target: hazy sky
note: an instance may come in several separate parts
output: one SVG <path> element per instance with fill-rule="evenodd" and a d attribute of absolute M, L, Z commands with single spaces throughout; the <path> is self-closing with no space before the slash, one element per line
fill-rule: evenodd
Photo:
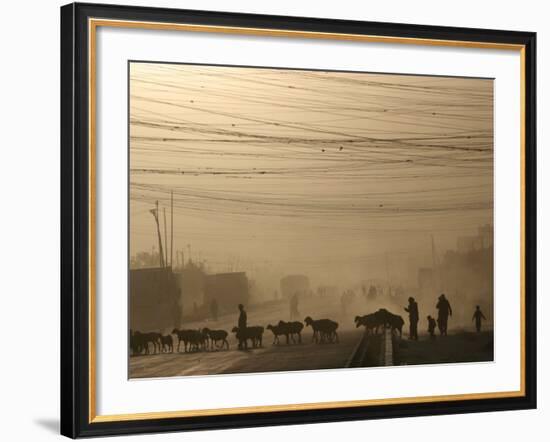
<path fill-rule="evenodd" d="M 224 271 L 231 264 L 249 272 L 304 272 L 321 281 L 340 277 L 350 279 L 380 266 L 381 258 L 396 264 L 430 252 L 433 233 L 439 251 L 456 246 L 456 236 L 474 234 L 478 226 L 492 222 L 493 196 L 493 80 L 394 75 L 160 64 L 132 63 L 130 67 L 130 190 L 130 240 L 131 254 L 158 246 L 154 218 L 149 212 L 156 200 L 166 209 L 169 223 L 170 190 L 174 191 L 174 241 L 176 249 L 191 249 L 192 258 L 205 260 L 212 271 Z"/>

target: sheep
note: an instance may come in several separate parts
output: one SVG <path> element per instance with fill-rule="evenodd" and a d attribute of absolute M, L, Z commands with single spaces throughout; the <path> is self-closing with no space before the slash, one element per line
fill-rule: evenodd
<path fill-rule="evenodd" d="M 170 352 L 173 353 L 173 339 L 171 335 L 167 335 L 165 336 L 161 335 L 161 339 L 162 349 L 163 353 L 166 348 L 166 352 Z"/>
<path fill-rule="evenodd" d="M 204 344 L 204 338 L 199 330 L 188 329 L 180 330 L 174 328 L 172 333 L 178 335 L 178 347 L 177 351 L 180 352 L 180 345 L 183 340 L 184 346 L 184 352 L 193 351 L 199 350 L 200 346 Z"/>
<path fill-rule="evenodd" d="M 153 344 L 153 353 L 157 354 L 157 347 L 160 354 L 161 350 L 161 345 L 160 340 L 161 334 L 156 332 L 151 332 L 149 333 L 145 333 L 144 335 L 146 352 L 149 353 L 149 343 Z"/>
<path fill-rule="evenodd" d="M 158 348 L 159 353 L 161 352 L 161 348 L 160 337 L 163 336 L 159 333 L 154 332 L 146 333 L 141 333 L 137 331 L 134 334 L 134 344 L 136 349 L 140 354 L 144 349 L 147 356 L 149 353 L 149 343 L 153 344 L 153 352 L 156 353 Z"/>
<path fill-rule="evenodd" d="M 271 345 L 279 344 L 279 336 L 285 336 L 287 346 L 289 343 L 289 332 L 285 322 L 282 326 L 281 324 L 282 320 L 279 324 L 274 326 L 270 324 L 266 327 L 267 330 L 271 330 L 274 336 L 273 344 Z"/>
<path fill-rule="evenodd" d="M 289 335 L 293 342 L 296 343 L 296 339 L 297 337 L 299 343 L 302 343 L 301 336 L 301 330 L 302 332 L 304 326 L 302 322 L 297 321 L 287 322 L 283 321 L 279 321 L 278 326 L 282 326 L 287 328 L 288 332 Z"/>
<path fill-rule="evenodd" d="M 372 313 L 367 315 L 361 316 L 356 316 L 355 319 L 356 327 L 364 326 L 367 334 L 370 332 L 371 334 L 378 333 L 378 327 L 381 325 L 375 313 Z"/>
<path fill-rule="evenodd" d="M 236 337 L 239 341 L 239 349 L 248 349 L 248 340 L 251 340 L 253 348 L 260 347 L 262 346 L 262 339 L 264 328 L 260 326 L 254 326 L 250 327 L 247 327 L 242 330 L 237 327 L 232 328 L 232 332 L 236 334 Z"/>
<path fill-rule="evenodd" d="M 189 333 L 190 351 L 200 351 L 200 350 L 205 348 L 205 337 L 201 331 L 199 330 L 190 330 Z"/>
<path fill-rule="evenodd" d="M 306 326 L 311 326 L 314 332 L 311 340 L 317 343 L 331 342 L 339 342 L 338 335 L 336 331 L 338 327 L 338 323 L 329 319 L 314 320 L 309 316 L 304 319 Z"/>
<path fill-rule="evenodd" d="M 209 334 L 209 329 L 207 328 L 202 328 L 204 329 L 200 330 L 201 336 L 201 340 L 200 344 L 203 350 L 208 350 L 212 347 L 212 343 Z"/>
<path fill-rule="evenodd" d="M 401 337 L 402 335 L 402 328 L 404 324 L 404 321 L 402 317 L 394 314 L 383 308 L 374 313 L 380 325 L 381 325 L 385 328 L 390 327 L 392 332 L 399 331 Z"/>
<path fill-rule="evenodd" d="M 188 334 L 189 330 L 180 330 L 176 328 L 172 329 L 172 334 L 176 334 L 178 338 L 178 346 L 177 351 L 179 354 L 180 350 L 180 345 L 182 341 L 184 344 L 184 352 L 188 351 L 187 350 L 188 340 Z"/>
<path fill-rule="evenodd" d="M 399 332 L 399 336 L 402 337 L 402 330 L 404 323 L 404 322 L 403 318 L 399 315 L 391 314 L 390 312 L 390 317 L 389 322 L 392 332 L 396 330 L 400 331 Z"/>
<path fill-rule="evenodd" d="M 130 330 L 130 346 L 133 355 L 137 355 L 142 353 L 146 348 L 146 345 L 145 340 L 142 333 L 138 331 L 132 332 L 134 331 Z"/>
<path fill-rule="evenodd" d="M 207 335 L 210 340 L 212 349 L 215 345 L 217 349 L 218 348 L 224 348 L 229 349 L 229 344 L 227 339 L 228 333 L 224 330 L 211 330 L 208 328 L 203 328 L 202 332 Z M 221 341 L 221 345 L 217 344 Z"/>

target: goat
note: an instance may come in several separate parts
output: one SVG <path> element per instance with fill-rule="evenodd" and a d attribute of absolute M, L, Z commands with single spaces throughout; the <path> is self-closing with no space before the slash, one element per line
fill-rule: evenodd
<path fill-rule="evenodd" d="M 335 342 L 339 342 L 338 335 L 336 331 L 338 327 L 338 323 L 329 319 L 314 320 L 309 316 L 304 319 L 306 326 L 311 326 L 314 332 L 312 337 L 312 341 L 319 343 L 329 342 L 330 343 Z"/>

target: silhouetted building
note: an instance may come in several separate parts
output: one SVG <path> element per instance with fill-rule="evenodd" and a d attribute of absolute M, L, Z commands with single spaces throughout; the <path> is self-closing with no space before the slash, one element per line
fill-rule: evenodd
<path fill-rule="evenodd" d="M 434 280 L 434 273 L 432 268 L 427 268 L 425 267 L 418 270 L 418 286 L 421 292 L 433 290 L 435 281 Z"/>
<path fill-rule="evenodd" d="M 180 295 L 174 275 L 170 268 L 145 268 L 130 270 L 129 290 L 130 294 L 130 329 L 144 332 L 153 331 L 162 331 L 178 326 L 181 318 Z"/>
<path fill-rule="evenodd" d="M 331 297 L 339 295 L 338 294 L 338 289 L 336 286 L 326 285 L 322 285 L 324 286 L 319 286 L 317 289 L 317 295 L 324 297 L 327 296 Z"/>
<path fill-rule="evenodd" d="M 188 315 L 194 313 L 194 306 L 201 306 L 204 302 L 204 288 L 206 275 L 202 267 L 191 261 L 189 261 L 181 270 L 175 273 L 176 282 L 181 291 L 181 306 L 183 315 Z"/>
<path fill-rule="evenodd" d="M 215 299 L 219 306 L 219 310 L 223 312 L 234 311 L 239 303 L 247 306 L 249 299 L 249 286 L 248 279 L 245 272 L 235 272 L 233 273 L 223 273 L 206 275 L 204 281 L 204 302 L 207 306 Z"/>
<path fill-rule="evenodd" d="M 460 253 L 466 253 L 470 252 L 489 248 L 493 246 L 493 226 L 489 223 L 478 228 L 478 234 L 471 236 L 464 236 L 458 237 L 457 242 L 457 251 Z"/>
<path fill-rule="evenodd" d="M 290 275 L 283 277 L 280 281 L 280 286 L 282 297 L 286 299 L 290 298 L 293 294 L 303 295 L 309 292 L 310 288 L 309 278 L 304 275 L 295 274 L 297 275 Z"/>
<path fill-rule="evenodd" d="M 467 253 L 476 250 L 480 250 L 482 247 L 482 239 L 477 236 L 462 236 L 457 239 L 457 249 L 459 253 Z"/>
<path fill-rule="evenodd" d="M 490 224 L 486 224 L 486 225 L 479 227 L 478 230 L 479 237 L 481 238 L 482 248 L 485 248 L 484 249 L 493 247 L 493 226 Z"/>

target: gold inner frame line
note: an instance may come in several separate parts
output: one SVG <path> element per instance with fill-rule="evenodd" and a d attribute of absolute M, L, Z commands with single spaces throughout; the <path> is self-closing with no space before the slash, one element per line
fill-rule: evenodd
<path fill-rule="evenodd" d="M 272 412 L 384 405 L 409 404 L 433 402 L 521 397 L 525 395 L 525 192 L 525 94 L 525 46 L 520 44 L 505 44 L 499 43 L 383 36 L 271 29 L 171 23 L 147 22 L 89 18 L 88 23 L 89 49 L 88 57 L 89 71 L 88 87 L 89 99 L 89 230 L 88 234 L 89 246 L 89 398 L 89 408 L 88 419 L 90 423 L 188 417 L 229 415 L 264 412 Z M 253 406 L 217 409 L 206 409 L 105 415 L 96 415 L 96 286 L 95 282 L 96 270 L 96 83 L 96 42 L 97 30 L 99 26 L 106 27 L 197 32 L 278 37 L 285 37 L 396 44 L 506 50 L 518 51 L 520 55 L 520 107 L 520 166 L 521 170 L 520 197 L 521 222 L 520 236 L 520 390 L 513 391 L 393 398 L 294 404 Z"/>

